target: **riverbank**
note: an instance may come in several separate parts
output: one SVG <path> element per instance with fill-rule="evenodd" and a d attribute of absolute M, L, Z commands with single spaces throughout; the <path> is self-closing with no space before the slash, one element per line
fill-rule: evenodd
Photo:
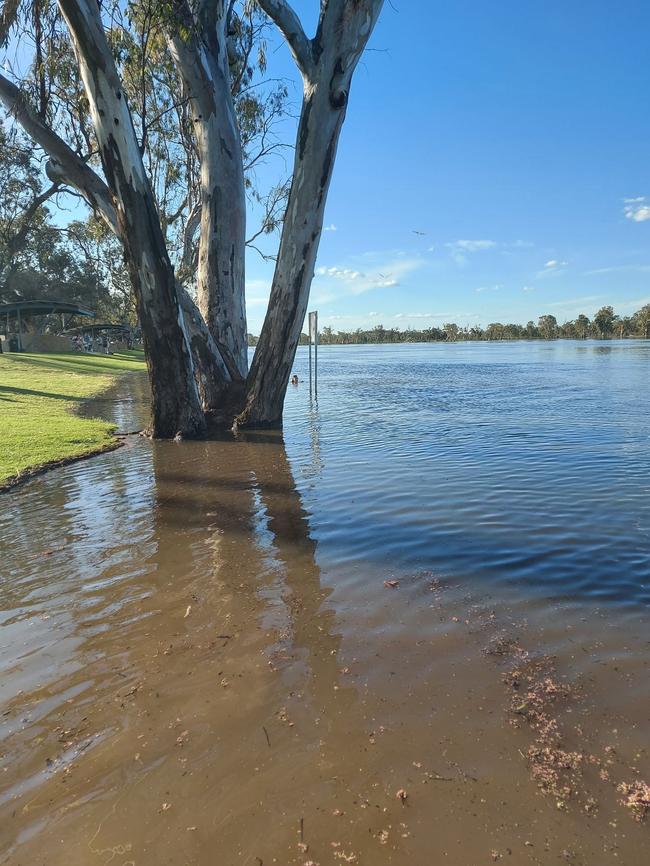
<path fill-rule="evenodd" d="M 118 447 L 119 441 L 114 434 L 115 426 L 100 418 L 82 417 L 77 411 L 83 402 L 107 389 L 123 374 L 145 371 L 143 352 L 133 351 L 109 356 L 77 353 L 51 355 L 21 354 L 7 354 L 0 356 L 0 402 L 2 409 L 2 427 L 0 431 L 0 491 L 8 489 L 45 469 Z"/>

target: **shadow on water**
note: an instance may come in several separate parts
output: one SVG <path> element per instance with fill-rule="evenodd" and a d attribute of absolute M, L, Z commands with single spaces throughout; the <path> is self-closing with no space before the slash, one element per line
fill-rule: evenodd
<path fill-rule="evenodd" d="M 244 592 L 251 601 L 265 595 L 272 585 L 282 599 L 292 644 L 326 659 L 335 681 L 336 660 L 340 639 L 335 633 L 334 612 L 325 606 L 329 593 L 322 588 L 316 557 L 316 545 L 310 535 L 308 519 L 295 483 L 281 434 L 272 432 L 221 437 L 209 442 L 185 444 L 181 458 L 176 443 L 154 443 L 152 449 L 155 490 L 156 561 L 168 564 L 183 553 L 178 576 L 186 569 L 187 558 L 192 559 L 192 547 L 201 536 L 212 549 L 212 574 L 217 580 L 217 591 Z M 313 645 L 315 638 L 320 648 L 316 650 Z"/>
<path fill-rule="evenodd" d="M 9 521 L 20 521 L 32 505 L 32 530 L 48 521 L 48 539 L 59 542 L 47 549 L 7 544 L 1 554 L 8 579 L 0 582 L 5 640 L 0 657 L 6 711 L 0 728 L 7 787 L 0 797 L 0 848 L 37 858 L 51 832 L 66 838 L 65 851 L 49 863 L 86 863 L 87 849 L 99 857 L 111 840 L 130 834 L 130 846 L 140 849 L 157 826 L 161 803 L 185 798 L 191 813 L 180 820 L 205 822 L 214 802 L 229 802 L 230 811 L 241 811 L 219 835 L 219 844 L 241 845 L 242 823 L 250 820 L 261 787 L 269 789 L 267 820 L 273 820 L 272 788 L 284 787 L 287 801 L 309 786 L 309 768 L 300 755 L 304 748 L 333 754 L 356 714 L 356 690 L 340 682 L 340 636 L 315 557 L 316 548 L 280 435 L 269 434 L 201 443 L 137 443 L 116 460 L 103 458 L 85 466 L 71 467 L 60 484 L 52 477 L 15 498 Z M 299 743 L 292 734 L 296 719 L 317 719 L 319 727 Z M 105 799 L 115 801 L 109 817 L 101 819 Z"/>

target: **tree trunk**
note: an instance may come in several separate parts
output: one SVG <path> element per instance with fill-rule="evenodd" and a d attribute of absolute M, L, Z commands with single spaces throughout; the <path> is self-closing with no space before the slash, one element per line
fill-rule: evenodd
<path fill-rule="evenodd" d="M 151 384 L 153 404 L 152 434 L 158 438 L 199 437 L 205 434 L 205 421 L 194 376 L 191 350 L 177 296 L 174 273 L 169 259 L 149 182 L 145 172 L 130 114 L 105 35 L 99 9 L 94 0 L 59 0 L 59 5 L 68 25 L 90 107 L 105 175 L 115 200 L 119 230 L 134 290 Z"/>
<path fill-rule="evenodd" d="M 376 22 L 383 0 L 331 0 L 323 5 L 316 38 L 308 42 L 294 13 L 284 0 L 260 0 L 260 4 L 282 29 L 303 75 L 304 91 L 300 122 L 297 135 L 293 177 L 267 313 L 248 378 L 246 406 L 235 422 L 238 427 L 281 427 L 283 406 L 290 373 L 305 318 L 322 229 L 325 206 L 339 139 L 346 112 L 352 75 Z"/>
<path fill-rule="evenodd" d="M 240 137 L 232 98 L 226 39 L 226 4 L 218 0 L 212 8 L 209 21 L 195 22 L 184 2 L 176 2 L 176 13 L 185 27 L 174 27 L 168 38 L 171 51 L 189 97 L 201 165 L 201 212 L 197 283 L 198 306 L 234 380 L 245 380 L 248 369 L 247 327 L 245 305 L 245 253 L 246 207 L 243 165 Z"/>
<path fill-rule="evenodd" d="M 233 384 L 229 371 L 210 333 L 196 304 L 185 288 L 178 283 L 176 289 L 192 354 L 196 382 L 204 412 L 213 417 L 218 413 L 227 392 Z"/>
<path fill-rule="evenodd" d="M 298 132 L 292 184 L 288 202 L 267 313 L 251 367 L 246 407 L 237 420 L 237 426 L 280 427 L 286 389 L 305 318 L 321 233 L 327 194 L 340 132 L 345 114 L 345 105 L 332 106 L 328 84 L 319 82 L 306 89 Z"/>

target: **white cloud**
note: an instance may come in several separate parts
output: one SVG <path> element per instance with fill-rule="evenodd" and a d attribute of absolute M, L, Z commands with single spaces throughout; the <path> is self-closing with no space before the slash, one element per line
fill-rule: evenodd
<path fill-rule="evenodd" d="M 488 250 L 497 247 L 497 242 L 492 240 L 474 240 L 463 239 L 448 243 L 445 245 L 452 249 L 461 250 L 465 252 L 474 252 Z"/>
<path fill-rule="evenodd" d="M 650 205 L 644 195 L 639 197 L 624 199 L 624 213 L 626 218 L 636 222 L 642 222 L 650 220 Z"/>
<path fill-rule="evenodd" d="M 315 273 L 315 286 L 328 288 L 335 292 L 343 287 L 345 291 L 343 296 L 347 294 L 358 295 L 374 289 L 389 288 L 399 286 L 401 278 L 427 264 L 423 258 L 408 258 L 400 256 L 396 253 L 400 257 L 390 260 L 382 259 L 377 255 L 362 257 L 364 262 L 364 271 L 347 266 L 319 266 Z M 372 271 L 366 266 L 373 264 Z"/>
<path fill-rule="evenodd" d="M 462 311 L 437 313 L 425 312 L 409 312 L 411 313 L 402 312 L 394 314 L 392 318 L 400 320 L 420 320 L 425 319 L 446 322 L 454 321 L 458 322 L 478 318 L 478 314 L 474 313 L 469 313 Z"/>
<path fill-rule="evenodd" d="M 526 293 L 530 293 L 536 291 L 536 288 L 531 286 L 524 286 L 522 290 L 522 291 Z"/>
<path fill-rule="evenodd" d="M 584 274 L 590 276 L 595 275 L 633 271 L 645 273 L 650 271 L 650 265 L 639 265 L 632 264 L 628 265 L 624 265 L 607 267 L 586 271 Z"/>
<path fill-rule="evenodd" d="M 324 231 L 327 232 L 335 232 L 338 230 L 336 225 L 332 223 L 329 225 L 324 227 Z"/>
<path fill-rule="evenodd" d="M 538 279 L 561 276 L 564 271 L 569 264 L 567 260 L 551 259 L 544 264 L 543 268 L 534 275 Z"/>
<path fill-rule="evenodd" d="M 480 239 L 476 240 L 466 239 L 461 239 L 452 242 L 448 242 L 444 245 L 449 250 L 451 258 L 455 261 L 456 264 L 462 267 L 467 263 L 467 254 L 490 250 L 497 247 L 497 242 L 492 240 Z"/>
<path fill-rule="evenodd" d="M 459 240 L 448 242 L 444 245 L 449 251 L 451 257 L 458 265 L 463 266 L 467 263 L 467 255 L 480 252 L 499 250 L 505 255 L 510 255 L 512 250 L 532 247 L 533 243 L 522 240 L 517 240 L 513 242 L 501 242 L 489 239 L 459 239 Z"/>
<path fill-rule="evenodd" d="M 355 270 L 347 268 L 340 268 L 335 266 L 327 268 L 323 267 L 319 267 L 316 271 L 316 276 L 327 276 L 346 281 L 352 281 L 365 276 L 365 274 Z"/>
<path fill-rule="evenodd" d="M 491 286 L 480 286 L 474 290 L 478 293 L 482 293 L 490 291 L 499 291 L 502 287 L 502 285 L 498 284 Z"/>
<path fill-rule="evenodd" d="M 455 258 L 465 260 L 464 253 L 477 253 L 486 250 L 492 250 L 498 246 L 497 241 L 479 240 L 461 240 L 457 241 L 451 241 L 444 245 L 451 251 L 451 255 Z"/>
<path fill-rule="evenodd" d="M 562 309 L 569 311 L 576 309 L 588 304 L 592 304 L 603 299 L 604 296 L 600 295 L 594 296 L 585 296 L 548 304 L 548 307 L 559 310 Z"/>
<path fill-rule="evenodd" d="M 616 311 L 626 311 L 635 312 L 647 304 L 650 304 L 650 296 L 646 296 L 635 300 L 628 301 L 616 302 L 615 307 Z"/>

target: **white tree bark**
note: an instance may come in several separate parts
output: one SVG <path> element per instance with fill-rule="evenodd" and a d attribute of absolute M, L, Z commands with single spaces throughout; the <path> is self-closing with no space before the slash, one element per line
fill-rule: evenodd
<path fill-rule="evenodd" d="M 280 426 L 287 385 L 305 317 L 322 228 L 325 206 L 340 134 L 345 117 L 352 76 L 381 10 L 384 0 L 330 0 L 322 5 L 317 34 L 312 41 L 307 40 L 294 12 L 285 0 L 258 0 L 259 4 L 275 22 L 284 34 L 303 76 L 304 88 L 303 102 L 297 137 L 293 176 L 268 309 L 249 376 L 246 407 L 235 422 L 239 426 Z"/>
<path fill-rule="evenodd" d="M 191 349 L 176 291 L 176 282 L 165 244 L 151 188 L 145 171 L 127 103 L 106 38 L 99 8 L 94 0 L 59 0 L 59 6 L 68 26 L 88 101 L 104 170 L 114 201 L 121 238 L 134 289 L 151 382 L 153 403 L 152 434 L 160 438 L 203 436 L 205 432 L 205 420 L 194 375 Z"/>
<path fill-rule="evenodd" d="M 186 0 L 175 0 L 176 20 L 184 25 L 171 27 L 168 34 L 169 47 L 189 98 L 201 164 L 201 211 L 197 282 L 198 305 L 233 379 L 245 380 L 248 369 L 247 329 L 245 303 L 245 253 L 246 207 L 242 153 L 239 133 L 231 91 L 226 32 L 227 4 L 222 0 L 213 0 L 203 5 L 200 14 L 193 15 Z"/>

